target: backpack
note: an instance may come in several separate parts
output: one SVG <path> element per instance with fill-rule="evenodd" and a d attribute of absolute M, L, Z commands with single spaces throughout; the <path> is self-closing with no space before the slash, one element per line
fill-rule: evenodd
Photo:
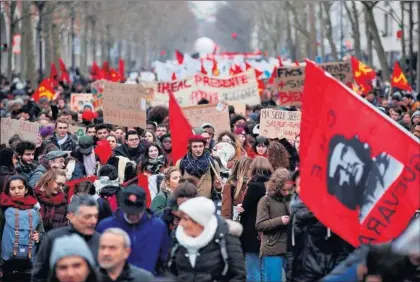
<path fill-rule="evenodd" d="M 31 236 L 34 231 L 35 231 L 41 220 L 39 214 L 35 209 L 21 210 L 14 208 L 8 208 L 4 214 L 5 222 L 1 245 L 2 250 L 1 257 L 5 262 L 11 259 L 28 259 L 32 261 L 34 260 L 36 249 L 36 245 Z"/>

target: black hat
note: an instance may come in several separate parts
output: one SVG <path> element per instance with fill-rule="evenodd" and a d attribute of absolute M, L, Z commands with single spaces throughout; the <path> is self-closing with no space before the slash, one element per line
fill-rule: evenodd
<path fill-rule="evenodd" d="M 131 185 L 129 186 L 123 190 L 122 198 L 120 203 L 120 207 L 123 212 L 129 214 L 137 214 L 142 213 L 145 209 L 146 195 L 144 189 L 140 187 L 137 185 Z"/>

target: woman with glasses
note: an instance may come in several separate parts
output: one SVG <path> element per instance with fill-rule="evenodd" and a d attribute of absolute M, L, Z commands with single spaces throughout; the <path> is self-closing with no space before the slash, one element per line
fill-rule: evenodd
<path fill-rule="evenodd" d="M 35 187 L 35 194 L 41 206 L 40 212 L 41 214 L 45 230 L 47 232 L 52 229 L 67 225 L 67 201 L 66 196 L 63 190 L 66 182 L 66 175 L 64 170 L 58 169 L 49 169 L 42 177 Z"/>

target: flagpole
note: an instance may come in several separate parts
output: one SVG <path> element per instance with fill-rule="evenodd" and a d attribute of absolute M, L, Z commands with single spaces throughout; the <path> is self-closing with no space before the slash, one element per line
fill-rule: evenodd
<path fill-rule="evenodd" d="M 42 11 L 44 7 L 45 3 L 45 1 L 36 1 L 35 3 L 38 9 L 38 14 L 37 37 L 39 49 L 39 77 L 38 79 L 40 84 L 43 79 L 43 64 L 42 35 Z"/>

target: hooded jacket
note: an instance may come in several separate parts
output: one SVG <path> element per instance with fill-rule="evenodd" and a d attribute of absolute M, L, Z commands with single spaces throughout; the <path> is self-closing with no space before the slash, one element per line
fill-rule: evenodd
<path fill-rule="evenodd" d="M 135 266 L 146 270 L 152 273 L 156 273 L 157 265 L 166 261 L 170 244 L 170 240 L 165 223 L 159 218 L 155 217 L 151 211 L 147 210 L 145 212 L 139 223 L 131 224 L 126 221 L 122 210 L 117 210 L 112 217 L 105 218 L 97 226 L 97 232 L 102 233 L 109 228 L 120 228 L 127 232 L 131 240 L 132 250 L 127 262 Z"/>
<path fill-rule="evenodd" d="M 188 256 L 188 250 L 183 246 L 175 242 L 174 247 L 171 252 L 171 256 L 168 264 L 171 272 L 176 277 L 176 281 L 202 282 L 223 281 L 245 281 L 246 277 L 245 270 L 245 264 L 240 242 L 238 238 L 242 232 L 242 228 L 239 223 L 229 220 L 225 220 L 221 217 L 217 215 L 217 228 L 214 236 L 212 240 L 198 251 L 195 267 L 192 267 Z M 221 253 L 224 247 L 227 256 L 226 260 Z"/>

